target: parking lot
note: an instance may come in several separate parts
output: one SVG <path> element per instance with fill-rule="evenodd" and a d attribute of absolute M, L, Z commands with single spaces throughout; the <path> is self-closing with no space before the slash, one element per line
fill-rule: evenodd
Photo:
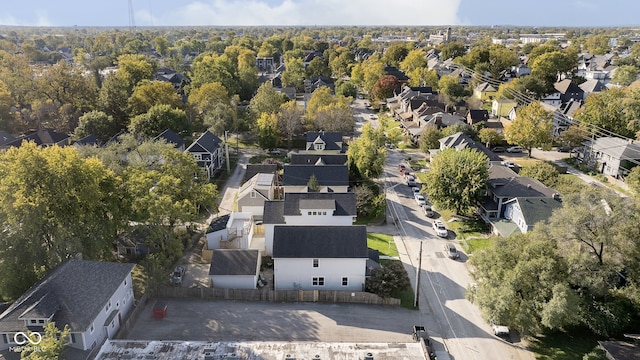
<path fill-rule="evenodd" d="M 203 341 L 310 341 L 333 342 L 412 342 L 411 330 L 413 325 L 420 325 L 421 317 L 420 312 L 397 307 L 354 304 L 294 303 L 248 302 L 226 301 L 207 301 L 187 299 L 168 299 L 167 317 L 162 319 L 152 318 L 153 299 L 146 304 L 136 323 L 126 338 L 133 340 L 180 340 Z"/>

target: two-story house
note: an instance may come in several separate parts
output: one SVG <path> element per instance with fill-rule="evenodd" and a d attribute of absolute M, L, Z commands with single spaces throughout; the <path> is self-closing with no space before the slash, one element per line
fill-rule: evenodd
<path fill-rule="evenodd" d="M 348 173 L 348 169 L 346 165 L 312 165 L 284 165 L 282 184 L 286 192 L 301 192 L 308 191 L 308 185 L 312 176 L 316 178 L 317 183 L 320 187 L 320 192 L 325 192 L 329 191 L 336 192 L 347 192 L 349 188 Z"/>
<path fill-rule="evenodd" d="M 81 350 L 90 350 L 99 345 L 107 338 L 113 338 L 133 306 L 134 298 L 131 273 L 136 264 L 90 261 L 69 259 L 51 271 L 29 289 L 0 315 L 0 350 L 10 349 L 19 345 L 21 334 L 32 331 L 44 334 L 43 327 L 52 321 L 60 330 L 67 324 L 71 330 L 68 346 Z"/>
<path fill-rule="evenodd" d="M 343 142 L 342 132 L 327 132 L 321 131 L 319 132 L 308 132 L 306 136 L 306 144 L 305 151 L 308 153 L 344 153 L 346 149 Z"/>
<path fill-rule="evenodd" d="M 355 193 L 285 193 L 285 200 L 271 201 L 266 201 L 263 220 L 265 249 L 267 255 L 271 255 L 273 250 L 274 228 L 282 225 L 295 226 L 309 226 L 316 225 L 339 226 L 351 226 L 355 222 L 357 214 Z"/>
<path fill-rule="evenodd" d="M 325 290 L 364 291 L 366 271 L 366 264 L 368 257 L 366 226 L 333 226 L 279 226 L 275 228 L 273 249 L 274 271 L 274 290 L 280 290 L 311 289 Z"/>
<path fill-rule="evenodd" d="M 241 186 L 237 195 L 237 203 L 238 211 L 251 213 L 256 220 L 262 220 L 263 216 L 264 206 L 265 201 L 273 200 L 275 191 L 275 175 L 267 173 L 260 173 L 255 175 Z"/>
<path fill-rule="evenodd" d="M 311 154 L 289 153 L 290 164 L 295 165 L 346 165 L 348 158 L 346 154 Z"/>
<path fill-rule="evenodd" d="M 617 178 L 626 176 L 633 165 L 629 160 L 640 160 L 640 145 L 634 142 L 619 138 L 611 137 L 602 137 L 592 141 L 588 141 L 585 145 L 585 158 L 594 163 L 597 171 L 609 176 Z"/>
<path fill-rule="evenodd" d="M 207 130 L 194 142 L 185 150 L 194 156 L 199 166 L 205 170 L 208 180 L 219 170 L 221 169 L 224 163 L 223 144 L 221 139 L 208 130 Z"/>
<path fill-rule="evenodd" d="M 501 158 L 497 155 L 488 149 L 482 144 L 475 141 L 465 134 L 461 132 L 459 132 L 452 135 L 439 139 L 440 145 L 439 149 L 430 150 L 430 158 L 433 158 L 439 152 L 449 148 L 453 148 L 457 150 L 467 149 L 468 148 L 485 154 L 490 162 L 501 162 Z"/>
<path fill-rule="evenodd" d="M 532 230 L 535 224 L 548 219 L 554 210 L 562 207 L 561 197 L 555 196 L 550 198 L 546 197 L 535 197 L 531 198 L 523 197 L 516 197 L 504 203 L 505 207 L 504 218 L 514 223 L 522 234 Z M 510 234 L 500 234 L 507 237 Z"/>
<path fill-rule="evenodd" d="M 474 89 L 473 96 L 478 99 L 482 101 L 491 101 L 496 96 L 497 92 L 496 87 L 486 82 L 477 85 Z"/>

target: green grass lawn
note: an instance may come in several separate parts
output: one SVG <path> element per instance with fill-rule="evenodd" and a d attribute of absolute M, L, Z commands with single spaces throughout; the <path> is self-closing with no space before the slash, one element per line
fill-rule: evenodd
<path fill-rule="evenodd" d="M 597 344 L 600 339 L 588 331 L 582 330 L 574 330 L 567 332 L 552 332 L 530 339 L 529 349 L 535 354 L 535 358 L 539 360 L 579 360 L 583 359 L 584 354 L 589 353 Z"/>
<path fill-rule="evenodd" d="M 469 239 L 462 243 L 465 251 L 468 255 L 469 254 L 473 253 L 482 249 L 488 248 L 490 247 L 492 242 L 490 238 L 486 237 L 488 238 L 477 238 Z M 468 246 L 465 246 L 465 242 L 466 244 Z"/>
<path fill-rule="evenodd" d="M 390 235 L 374 233 L 367 233 L 367 242 L 368 248 L 378 250 L 381 256 L 382 255 L 390 256 L 394 257 L 398 256 L 398 251 L 392 236 Z"/>

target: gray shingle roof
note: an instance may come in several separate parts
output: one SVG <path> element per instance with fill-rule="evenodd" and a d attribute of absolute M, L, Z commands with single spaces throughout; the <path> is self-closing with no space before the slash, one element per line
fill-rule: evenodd
<path fill-rule="evenodd" d="M 356 216 L 356 198 L 355 193 L 329 193 L 285 193 L 285 200 L 271 201 L 265 202 L 263 224 L 284 224 L 284 216 L 297 216 L 301 215 L 300 210 L 306 201 L 312 200 L 317 201 L 332 201 L 335 207 L 334 216 Z"/>
<path fill-rule="evenodd" d="M 346 165 L 326 165 L 322 166 L 308 165 L 288 165 L 284 167 L 283 183 L 284 186 L 302 186 L 307 185 L 312 175 L 315 175 L 319 185 L 322 186 L 348 186 L 348 169 Z"/>
<path fill-rule="evenodd" d="M 556 199 L 543 197 L 535 198 L 529 198 L 519 197 L 515 199 L 520 207 L 525 221 L 527 225 L 531 226 L 541 221 L 547 220 L 555 209 L 562 207 L 562 202 Z"/>
<path fill-rule="evenodd" d="M 266 173 L 277 174 L 277 164 L 247 164 L 245 173 L 243 177 L 242 183 L 246 182 L 254 176 L 259 173 Z"/>
<path fill-rule="evenodd" d="M 209 275 L 256 275 L 258 270 L 259 250 L 226 249 L 219 249 L 217 250 L 213 250 L 209 273 Z"/>
<path fill-rule="evenodd" d="M 184 140 L 177 134 L 172 130 L 171 129 L 167 129 L 164 131 L 153 140 L 158 140 L 163 139 L 168 143 L 173 144 L 175 148 L 180 148 L 184 146 Z"/>
<path fill-rule="evenodd" d="M 263 218 L 263 224 L 284 224 L 284 212 L 285 204 L 283 200 L 278 200 L 274 201 L 265 201 L 264 205 Z"/>
<path fill-rule="evenodd" d="M 325 165 L 342 165 L 346 164 L 347 160 L 347 154 L 298 154 L 294 153 L 290 155 L 290 164 L 295 165 L 309 165 L 316 164 L 320 158 Z"/>
<path fill-rule="evenodd" d="M 539 181 L 532 178 L 515 176 L 517 177 L 506 179 L 489 179 L 489 186 L 492 192 L 498 197 L 504 197 L 508 198 L 523 197 L 531 198 L 538 197 L 552 197 L 556 192 L 555 190 L 547 187 Z"/>
<path fill-rule="evenodd" d="M 592 152 L 601 152 L 617 159 L 640 159 L 640 145 L 630 143 L 623 139 L 611 137 L 602 137 L 595 140 L 592 144 Z"/>
<path fill-rule="evenodd" d="M 273 258 L 368 258 L 368 254 L 366 230 L 366 226 L 275 226 L 274 231 Z"/>
<path fill-rule="evenodd" d="M 220 216 L 212 220 L 207 229 L 207 233 L 215 232 L 221 230 L 225 229 L 227 224 L 230 217 L 230 213 L 226 215 Z"/>
<path fill-rule="evenodd" d="M 222 140 L 211 132 L 207 130 L 193 143 L 188 147 L 186 151 L 193 152 L 204 152 L 213 153 L 222 145 Z"/>
<path fill-rule="evenodd" d="M 340 150 L 342 149 L 340 145 L 343 141 L 342 134 L 341 132 L 326 132 L 323 131 L 319 132 L 308 132 L 306 136 L 306 140 L 307 144 L 313 143 L 318 137 L 325 142 L 325 150 Z M 307 146 L 307 150 L 313 150 L 313 146 Z"/>
<path fill-rule="evenodd" d="M 484 153 L 488 157 L 489 161 L 501 161 L 500 157 L 488 149 L 483 145 L 469 138 L 465 133 L 459 132 L 452 135 L 440 139 L 439 142 L 447 148 L 454 148 L 458 150 L 469 148 Z"/>
<path fill-rule="evenodd" d="M 25 330 L 24 321 L 18 318 L 23 314 L 31 314 L 56 312 L 52 320 L 60 327 L 67 323 L 73 331 L 85 331 L 91 324 L 110 298 L 134 268 L 136 264 L 106 262 L 88 261 L 70 259 L 51 271 L 28 290 L 6 310 L 0 316 L 0 331 L 21 331 Z M 56 302 L 61 305 L 56 307 Z"/>

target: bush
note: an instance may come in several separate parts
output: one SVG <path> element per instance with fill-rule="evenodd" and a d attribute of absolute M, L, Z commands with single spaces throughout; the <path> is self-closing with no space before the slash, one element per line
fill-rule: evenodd
<path fill-rule="evenodd" d="M 408 275 L 401 262 L 391 262 L 377 269 L 373 270 L 371 277 L 366 280 L 366 287 L 367 291 L 374 293 L 382 297 L 388 297 L 392 294 L 400 291 L 410 286 L 410 283 Z"/>

